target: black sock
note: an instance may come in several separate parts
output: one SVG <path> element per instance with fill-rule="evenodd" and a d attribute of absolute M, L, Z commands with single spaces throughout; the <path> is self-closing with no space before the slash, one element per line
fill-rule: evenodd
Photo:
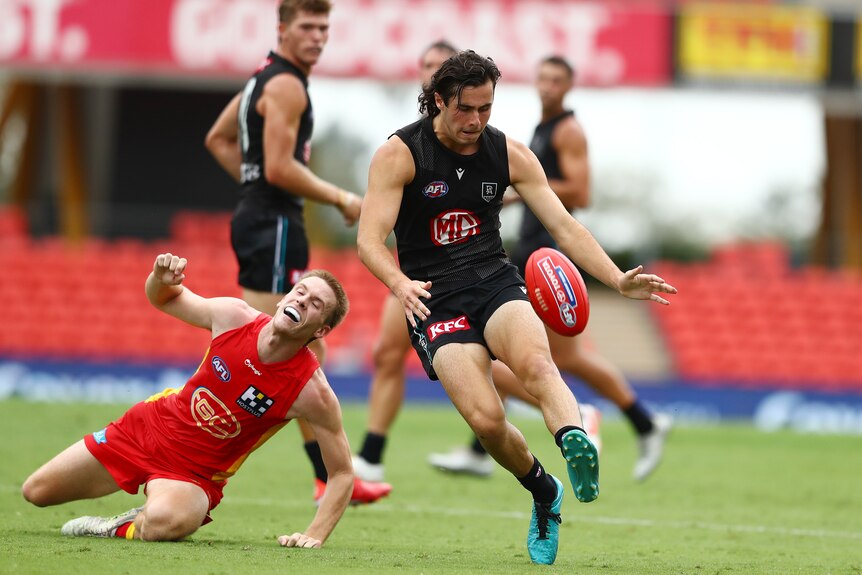
<path fill-rule="evenodd" d="M 621 411 L 628 419 L 636 431 L 638 435 L 644 435 L 651 432 L 654 428 L 651 415 L 639 400 L 635 400 L 630 407 Z"/>
<path fill-rule="evenodd" d="M 562 442 L 563 436 L 567 433 L 572 430 L 579 430 L 586 435 L 585 430 L 581 427 L 576 426 L 572 425 L 568 425 L 561 428 L 554 434 L 555 441 L 558 446 L 562 449 Z"/>
<path fill-rule="evenodd" d="M 313 466 L 316 478 L 325 483 L 328 479 L 327 471 L 323 461 L 319 445 L 317 441 L 309 441 L 304 444 L 305 450 Z"/>
<path fill-rule="evenodd" d="M 367 431 L 361 451 L 359 452 L 359 456 L 369 463 L 374 464 L 380 464 L 382 459 L 382 454 L 384 450 L 387 436 L 368 432 Z"/>
<path fill-rule="evenodd" d="M 534 462 L 529 474 L 517 480 L 533 495 L 534 501 L 541 503 L 552 503 L 557 495 L 557 488 L 555 483 L 547 473 L 541 464 L 534 456 Z"/>
<path fill-rule="evenodd" d="M 474 435 L 474 439 L 470 447 L 473 452 L 479 455 L 486 455 L 487 451 L 481 443 L 478 437 Z"/>

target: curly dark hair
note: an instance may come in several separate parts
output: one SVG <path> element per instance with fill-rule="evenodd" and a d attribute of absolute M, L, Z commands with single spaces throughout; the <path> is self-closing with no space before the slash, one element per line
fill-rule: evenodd
<path fill-rule="evenodd" d="M 426 113 L 432 118 L 437 116 L 440 112 L 435 103 L 435 93 L 439 93 L 447 106 L 454 97 L 460 102 L 462 92 L 465 87 L 480 87 L 490 80 L 495 88 L 501 74 L 495 63 L 491 58 L 481 56 L 472 50 L 466 50 L 457 53 L 447 59 L 433 76 L 419 97 L 419 111 L 422 115 Z"/>

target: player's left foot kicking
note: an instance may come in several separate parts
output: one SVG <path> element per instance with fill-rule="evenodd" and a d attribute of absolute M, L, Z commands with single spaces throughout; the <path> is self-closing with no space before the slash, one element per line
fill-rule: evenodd
<path fill-rule="evenodd" d="M 596 499 L 599 493 L 599 462 L 596 448 L 584 432 L 579 429 L 573 429 L 562 436 L 562 452 L 568 463 L 567 467 L 570 481 L 577 499 L 582 502 L 590 502 Z"/>

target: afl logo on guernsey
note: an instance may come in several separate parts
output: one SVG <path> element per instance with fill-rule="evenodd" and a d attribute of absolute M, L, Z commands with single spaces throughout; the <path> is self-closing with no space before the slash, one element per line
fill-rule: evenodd
<path fill-rule="evenodd" d="M 449 190 L 448 184 L 444 181 L 433 181 L 426 186 L 422 191 L 423 195 L 431 199 L 439 198 L 447 194 Z"/>
<path fill-rule="evenodd" d="M 225 362 L 219 356 L 214 356 L 211 361 L 212 368 L 217 377 L 224 382 L 230 381 L 231 377 L 231 373 Z"/>

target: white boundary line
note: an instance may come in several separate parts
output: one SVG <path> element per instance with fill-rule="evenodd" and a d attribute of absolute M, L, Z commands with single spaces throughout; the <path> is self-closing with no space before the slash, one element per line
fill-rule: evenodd
<path fill-rule="evenodd" d="M 835 531 L 819 529 L 790 528 L 758 525 L 726 524 L 697 521 L 667 521 L 621 517 L 569 515 L 564 515 L 564 520 L 581 523 L 624 526 L 655 527 L 674 529 L 696 529 L 708 531 L 780 535 L 791 537 L 816 537 L 826 539 L 839 539 L 862 540 L 862 532 L 850 531 Z M 394 505 L 386 503 L 376 503 L 362 508 L 375 513 L 404 513 L 448 516 L 481 517 L 529 521 L 530 513 L 515 511 L 497 511 L 432 507 L 425 507 L 414 505 Z M 244 505 L 253 504 L 270 507 L 304 508 L 312 505 L 293 501 L 281 501 L 272 499 L 236 498 L 226 496 L 222 504 L 235 504 Z"/>
<path fill-rule="evenodd" d="M 623 526 L 650 527 L 743 533 L 781 535 L 791 537 L 815 537 L 825 539 L 837 539 L 862 540 L 862 532 L 852 531 L 835 531 L 819 529 L 790 528 L 758 525 L 725 524 L 696 521 L 667 521 L 621 517 L 569 515 L 565 515 L 564 520 L 579 523 Z M 377 503 L 363 507 L 364 510 L 375 513 L 403 513 L 436 515 L 454 517 L 481 517 L 527 521 L 530 517 L 529 513 L 517 511 L 497 511 L 432 507 L 423 507 L 415 505 L 393 505 L 386 503 Z M 277 507 L 291 509 L 308 509 L 314 506 L 310 500 L 304 501 L 261 498 L 233 497 L 227 494 L 222 502 L 221 506 L 246 505 L 256 505 L 266 507 Z M 0 485 L 0 492 L 17 491 L 21 487 L 9 485 Z"/>

